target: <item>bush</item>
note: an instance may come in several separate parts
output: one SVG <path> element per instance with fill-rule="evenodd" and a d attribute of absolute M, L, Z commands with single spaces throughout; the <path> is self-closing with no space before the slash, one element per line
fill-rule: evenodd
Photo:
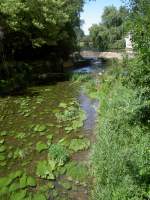
<path fill-rule="evenodd" d="M 24 89 L 27 85 L 30 80 L 30 73 L 29 73 L 31 69 L 29 65 L 25 63 L 3 63 L 0 67 L 0 94 L 7 94 L 17 90 Z"/>
<path fill-rule="evenodd" d="M 120 70 L 120 77 L 116 76 L 116 71 L 118 74 L 118 70 L 115 69 L 115 73 L 113 69 L 110 74 L 105 76 L 102 83 L 100 87 L 100 91 L 99 96 L 101 104 L 97 132 L 97 142 L 94 149 L 93 159 L 94 173 L 96 180 L 96 184 L 95 188 L 93 192 L 93 200 L 124 200 L 129 199 L 136 200 L 149 199 L 150 195 L 149 186 L 150 171 L 149 164 L 148 160 L 150 155 L 149 148 L 149 129 L 147 125 L 139 123 L 138 118 L 136 121 L 137 112 L 137 108 L 139 108 L 141 101 L 137 95 L 137 91 L 122 84 L 123 77 L 124 71 Z M 141 117 L 141 114 L 137 115 Z"/>
<path fill-rule="evenodd" d="M 123 39 L 119 40 L 115 41 L 117 42 L 111 43 L 109 44 L 108 49 L 125 49 L 125 40 Z"/>

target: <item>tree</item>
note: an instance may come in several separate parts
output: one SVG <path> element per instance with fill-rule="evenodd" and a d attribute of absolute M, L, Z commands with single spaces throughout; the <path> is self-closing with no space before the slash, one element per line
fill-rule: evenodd
<path fill-rule="evenodd" d="M 90 35 L 92 39 L 94 47 L 100 49 L 98 50 L 117 49 L 124 48 L 124 41 L 123 37 L 125 36 L 126 32 L 126 22 L 128 14 L 128 10 L 124 7 L 121 6 L 118 10 L 115 6 L 108 6 L 106 7 L 105 8 L 102 17 L 102 21 L 100 24 L 94 25 L 90 28 Z"/>
<path fill-rule="evenodd" d="M 63 64 L 62 59 L 66 59 L 72 51 L 76 48 L 77 44 L 77 32 L 79 32 L 80 22 L 80 13 L 84 4 L 84 0 L 0 0 L 0 34 L 4 34 L 4 37 L 1 37 L 0 51 L 5 55 L 5 61 L 11 60 L 11 62 L 3 62 L 4 59 L 1 59 L 0 72 L 0 92 L 9 92 L 24 87 L 29 80 L 29 75 L 36 74 L 38 77 L 38 73 L 62 72 Z M 35 60 L 40 59 L 44 60 L 48 59 L 48 64 L 43 63 L 42 67 L 29 62 Z M 21 64 L 18 62 L 13 61 L 21 61 Z"/>
<path fill-rule="evenodd" d="M 130 27 L 132 34 L 132 38 L 134 42 L 135 46 L 135 48 L 140 54 L 142 58 L 142 60 L 148 64 L 149 64 L 150 60 L 150 1 L 148 0 L 131 0 L 129 1 L 131 17 L 130 23 Z"/>
<path fill-rule="evenodd" d="M 108 42 L 107 44 L 108 38 L 108 32 L 107 28 L 103 25 L 102 24 L 98 25 L 94 24 L 96 25 L 93 25 L 90 29 L 90 37 L 92 38 L 93 44 L 94 47 L 99 49 L 100 50 L 106 50 L 108 47 Z"/>
<path fill-rule="evenodd" d="M 37 48 L 41 47 L 45 45 L 52 46 L 58 46 L 64 44 L 70 43 L 70 46 L 73 46 L 76 37 L 75 32 L 75 27 L 78 27 L 80 23 L 79 14 L 82 8 L 84 1 L 82 0 L 23 0 L 0 0 L 0 14 L 1 18 L 0 22 L 5 30 L 5 37 L 7 40 L 6 49 L 10 48 L 13 52 L 15 51 L 31 45 L 32 47 Z M 8 45 L 8 40 L 11 40 L 11 45 L 12 46 Z"/>
<path fill-rule="evenodd" d="M 140 114 L 142 116 L 140 117 L 145 116 L 150 120 L 148 115 L 144 113 L 150 113 L 150 83 L 150 1 L 148 0 L 130 0 L 126 2 L 130 3 L 128 5 L 130 9 L 130 28 L 135 51 L 137 55 L 135 60 L 131 64 L 129 68 L 129 76 L 128 76 L 134 88 L 138 88 L 139 89 L 139 93 L 141 97 L 141 101 L 143 101 L 143 103 Z M 143 100 L 146 99 L 146 101 Z"/>

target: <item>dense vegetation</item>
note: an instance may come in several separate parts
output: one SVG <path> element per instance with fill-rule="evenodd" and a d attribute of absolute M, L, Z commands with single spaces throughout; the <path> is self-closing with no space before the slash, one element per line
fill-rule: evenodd
<path fill-rule="evenodd" d="M 85 37 L 83 37 L 83 40 L 85 47 L 95 48 L 96 49 L 102 51 L 110 49 L 123 49 L 125 46 L 125 42 L 124 38 L 127 32 L 127 22 L 128 10 L 124 7 L 120 7 L 118 10 L 116 7 L 112 6 L 109 6 L 105 7 L 102 17 L 102 21 L 101 23 L 92 25 L 91 29 L 90 27 L 90 32 L 89 36 Z"/>
<path fill-rule="evenodd" d="M 130 12 L 132 19 L 130 25 L 135 48 L 137 54 L 135 58 L 129 61 L 125 59 L 122 64 L 119 64 L 119 67 L 113 66 L 113 68 L 106 73 L 101 81 L 99 91 L 97 95 L 101 102 L 100 107 L 99 120 L 97 134 L 97 142 L 94 149 L 93 160 L 94 171 L 96 179 L 96 185 L 93 194 L 93 200 L 121 200 L 130 199 L 135 200 L 150 199 L 150 167 L 149 162 L 150 154 L 149 143 L 150 121 L 150 55 L 149 51 L 150 47 L 150 34 L 149 36 L 150 28 L 149 24 L 150 16 L 150 2 L 141 0 L 137 1 L 133 0 L 129 2 Z"/>
<path fill-rule="evenodd" d="M 91 34 L 90 43 L 96 45 L 93 47 L 103 50 L 110 48 L 119 48 L 122 38 L 126 33 L 124 21 L 127 15 L 132 18 L 128 22 L 136 54 L 135 58 L 130 60 L 126 58 L 120 63 L 115 63 L 100 79 L 92 79 L 85 75 L 72 77 L 73 81 L 69 84 L 65 82 L 50 86 L 31 87 L 25 95 L 0 98 L 0 176 L 0 198 L 14 200 L 45 200 L 50 198 L 58 200 L 71 199 L 69 191 L 82 189 L 86 194 L 92 182 L 88 168 L 92 167 L 94 178 L 92 196 L 93 200 L 150 200 L 150 151 L 149 146 L 150 116 L 150 0 L 128 0 L 128 9 L 122 7 L 118 10 L 114 7 L 107 7 L 104 12 L 102 23 L 91 28 Z M 0 42 L 1 59 L 0 72 L 0 93 L 24 87 L 34 74 L 33 64 L 39 74 L 41 73 L 38 65 L 33 63 L 40 55 L 45 59 L 49 58 L 52 65 L 43 67 L 42 62 L 40 66 L 45 73 L 51 71 L 51 66 L 58 67 L 61 63 L 61 59 L 65 59 L 76 46 L 77 38 L 79 41 L 83 34 L 79 29 L 79 14 L 84 2 L 80 0 L 23 0 L 1 0 L 0 5 Z M 91 144 L 90 137 L 84 135 L 83 127 L 86 116 L 76 97 L 82 84 L 93 98 L 98 98 L 100 102 L 97 130 L 97 139 L 93 149 L 92 166 L 80 162 L 84 150 L 88 150 Z M 88 45 L 89 38 L 84 38 Z M 80 158 L 76 160 L 76 152 Z M 59 61 L 58 66 L 55 60 Z"/>
<path fill-rule="evenodd" d="M 79 14 L 82 9 L 84 1 L 82 0 L 44 0 L 46 1 L 38 0 L 31 0 L 33 1 L 25 0 L 26 1 L 18 0 L 2 0 L 0 3 L 0 90 L 4 92 L 11 91 L 15 90 L 21 87 L 24 87 L 27 82 L 29 82 L 33 75 L 38 74 L 55 72 L 55 73 L 63 71 L 63 60 L 68 58 L 69 54 L 76 49 L 77 43 L 77 33 L 80 32 L 80 19 Z M 39 62 L 33 63 L 34 60 Z M 43 62 L 38 61 L 42 60 Z"/>
<path fill-rule="evenodd" d="M 44 1 L 38 0 L 34 0 L 30 1 L 26 0 L 25 1 L 19 0 L 7 0 L 5 1 L 1 0 L 0 5 L 1 25 L 4 32 L 4 42 L 3 40 L 4 45 L 5 53 L 13 57 L 15 56 L 18 57 L 22 55 L 15 55 L 20 54 L 24 49 L 24 53 L 27 54 L 27 50 L 29 51 L 32 47 L 36 48 L 45 46 L 47 47 L 56 46 L 62 50 L 64 46 L 67 51 L 75 45 L 75 30 L 80 24 L 79 14 L 82 8 L 83 4 L 83 0 L 73 1 L 75 0 L 70 1 L 66 0 L 56 1 L 48 0 Z"/>

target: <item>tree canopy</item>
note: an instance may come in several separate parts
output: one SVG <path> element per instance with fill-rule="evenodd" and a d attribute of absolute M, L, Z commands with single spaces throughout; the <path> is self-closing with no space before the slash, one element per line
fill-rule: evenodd
<path fill-rule="evenodd" d="M 135 45 L 135 49 L 139 52 L 142 57 L 142 58 L 144 61 L 149 63 L 150 61 L 150 1 L 148 0 L 129 0 L 130 12 L 131 18 L 130 23 L 130 27 L 132 35 L 132 40 L 133 40 Z"/>
<path fill-rule="evenodd" d="M 17 49 L 22 48 L 28 44 L 32 45 L 32 47 L 40 47 L 44 45 L 58 45 L 62 40 L 65 44 L 69 41 L 71 46 L 73 45 L 75 38 L 75 29 L 80 23 L 79 14 L 82 8 L 84 1 L 82 0 L 0 0 L 0 25 L 4 28 L 5 32 L 5 38 L 11 40 L 12 46 L 11 44 L 11 49 Z"/>
<path fill-rule="evenodd" d="M 124 42 L 123 38 L 126 32 L 126 22 L 128 14 L 128 10 L 124 7 L 120 7 L 118 10 L 115 6 L 109 6 L 105 7 L 102 17 L 102 22 L 99 24 L 93 25 L 90 29 L 90 36 L 93 42 L 93 46 L 98 49 L 100 50 L 104 50 L 116 48 L 123 48 L 124 46 Z"/>

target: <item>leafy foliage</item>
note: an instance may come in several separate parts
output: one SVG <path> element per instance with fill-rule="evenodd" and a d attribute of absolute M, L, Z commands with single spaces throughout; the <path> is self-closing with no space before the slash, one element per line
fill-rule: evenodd
<path fill-rule="evenodd" d="M 72 187 L 70 182 L 68 181 L 62 180 L 58 183 L 66 189 L 66 190 L 70 190 Z"/>
<path fill-rule="evenodd" d="M 42 132 L 46 131 L 47 127 L 44 125 L 37 124 L 37 126 L 36 124 L 33 130 L 36 132 Z"/>
<path fill-rule="evenodd" d="M 80 32 L 80 19 L 79 14 L 83 7 L 84 0 L 56 0 L 31 0 L 33 1 L 25 0 L 0 0 L 0 22 L 3 36 L 2 41 L 0 47 L 0 93 L 4 93 L 8 94 L 12 92 L 20 90 L 27 87 L 29 83 L 35 80 L 35 73 L 36 75 L 36 81 L 42 73 L 57 72 L 62 72 L 63 66 L 63 59 L 66 59 L 77 47 L 77 33 Z M 46 58 L 49 63 L 47 67 L 44 63 L 40 69 L 40 66 L 37 62 L 34 68 L 33 60 L 38 59 L 38 61 L 41 56 L 44 60 Z M 41 69 L 41 72 L 38 70 Z"/>
<path fill-rule="evenodd" d="M 69 132 L 74 131 L 82 127 L 83 125 L 83 123 L 86 118 L 84 111 L 82 110 L 77 102 L 73 101 L 71 102 L 67 103 L 69 104 L 60 103 L 59 107 L 60 109 L 55 111 L 55 115 L 58 121 L 59 122 L 66 123 L 65 125 L 65 129 L 67 133 L 71 133 Z"/>
<path fill-rule="evenodd" d="M 149 183 L 149 168 L 148 159 L 149 155 L 148 146 L 149 129 L 147 125 L 143 124 L 144 125 L 139 124 L 138 119 L 139 118 L 135 118 L 136 109 L 140 104 L 139 98 L 136 93 L 136 90 L 133 90 L 130 86 L 130 84 L 127 86 L 122 85 L 122 81 L 127 77 L 124 72 L 125 69 L 113 69 L 104 77 L 100 87 L 100 91 L 99 95 L 101 102 L 100 114 L 99 121 L 99 126 L 97 132 L 97 142 L 94 150 L 93 159 L 93 164 L 96 180 L 96 185 L 95 189 L 93 193 L 93 199 L 111 200 L 122 199 L 149 199 L 149 189 L 148 191 Z"/>
<path fill-rule="evenodd" d="M 45 161 L 44 159 L 43 161 L 39 161 L 37 165 L 36 174 L 40 177 L 44 179 L 54 180 L 55 178 L 53 172 L 56 166 L 56 162 L 53 160 Z"/>
<path fill-rule="evenodd" d="M 30 187 L 34 187 L 36 186 L 36 182 L 34 178 L 30 176 L 29 176 L 21 171 L 17 171 L 10 174 L 6 177 L 4 177 L 0 178 L 0 196 L 6 195 L 8 198 L 14 200 L 12 199 L 22 200 L 26 198 L 27 192 L 26 188 Z"/>
<path fill-rule="evenodd" d="M 67 172 L 66 174 L 74 180 L 81 181 L 81 182 L 85 181 L 86 177 L 87 179 L 88 174 L 88 170 L 86 166 L 82 164 L 79 164 L 75 162 L 71 162 L 67 164 L 66 167 Z"/>
<path fill-rule="evenodd" d="M 25 198 L 26 196 L 26 191 L 24 190 L 21 191 L 13 193 L 12 194 L 10 198 L 10 200 L 17 199 L 15 200 L 20 200 Z"/>
<path fill-rule="evenodd" d="M 34 195 L 33 200 L 46 200 L 46 198 L 44 194 L 42 194 L 38 193 Z"/>
<path fill-rule="evenodd" d="M 72 139 L 69 146 L 69 149 L 74 151 L 75 152 L 82 150 L 84 150 L 88 149 L 90 145 L 90 141 L 88 139 L 84 138 L 85 139 Z"/>
<path fill-rule="evenodd" d="M 149 46 L 150 36 L 150 27 L 149 23 L 150 15 L 150 4 L 149 0 L 127 0 L 128 3 L 129 1 L 129 6 L 131 11 L 130 22 L 130 27 L 132 35 L 132 39 L 134 42 L 134 46 L 136 50 L 140 53 L 140 58 L 141 56 L 142 60 L 144 63 L 149 65 L 150 59 L 150 50 Z"/>
<path fill-rule="evenodd" d="M 52 144 L 49 149 L 49 157 L 53 159 L 57 162 L 59 166 L 64 165 L 69 158 L 69 155 L 66 149 L 60 144 Z"/>
<path fill-rule="evenodd" d="M 41 142 L 38 142 L 36 145 L 36 150 L 39 152 L 41 152 L 49 148 L 48 147 L 46 144 L 45 144 Z"/>
<path fill-rule="evenodd" d="M 90 37 L 92 41 L 94 47 L 100 50 L 115 49 L 119 49 L 124 48 L 125 44 L 124 39 L 124 37 L 126 33 L 126 22 L 128 14 L 128 12 L 126 8 L 124 7 L 120 7 L 117 11 L 117 8 L 113 6 L 107 6 L 109 7 L 105 7 L 102 17 L 102 23 L 93 25 L 90 29 Z"/>
<path fill-rule="evenodd" d="M 46 44 L 51 45 L 55 45 L 59 42 L 65 40 L 70 40 L 69 37 L 73 37 L 73 29 L 75 25 L 78 25 L 78 14 L 82 8 L 83 4 L 83 0 L 77 1 L 73 0 L 70 2 L 63 0 L 54 1 L 52 0 L 47 0 L 43 1 L 39 0 L 32 0 L 32 2 L 26 1 L 28 0 L 23 1 L 19 0 L 9 0 L 3 1 L 0 2 L 0 11 L 2 18 L 3 23 L 6 28 L 7 26 L 10 33 L 15 35 L 15 43 L 17 39 L 17 44 L 13 43 L 13 48 L 18 48 L 17 45 L 22 46 L 20 45 L 25 45 L 25 42 L 31 43 L 34 47 L 38 47 L 42 46 Z M 19 43 L 19 39 L 21 39 L 20 41 Z"/>

